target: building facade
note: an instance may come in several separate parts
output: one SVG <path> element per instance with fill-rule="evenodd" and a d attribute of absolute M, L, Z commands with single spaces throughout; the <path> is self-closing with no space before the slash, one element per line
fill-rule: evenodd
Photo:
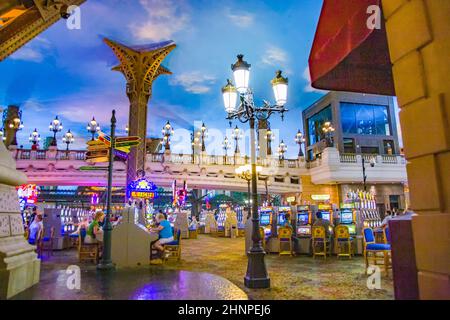
<path fill-rule="evenodd" d="M 332 146 L 337 149 L 341 157 L 351 158 L 356 156 L 362 160 L 359 175 L 361 183 L 356 182 L 348 183 L 336 181 L 331 181 L 327 183 L 336 183 L 340 201 L 344 201 L 349 191 L 366 189 L 371 191 L 376 195 L 377 205 L 382 217 L 387 210 L 404 209 L 408 206 L 407 181 L 399 182 L 398 177 L 392 176 L 392 182 L 368 183 L 364 187 L 363 166 L 368 179 L 373 172 L 370 162 L 377 167 L 379 161 L 374 161 L 384 156 L 383 161 L 389 161 L 389 156 L 394 157 L 400 154 L 400 147 L 397 127 L 396 114 L 393 97 L 377 95 L 345 92 L 330 92 L 302 112 L 306 143 L 306 160 L 310 162 L 320 161 L 326 148 Z M 334 130 L 328 134 L 323 130 L 327 121 Z M 359 181 L 357 176 L 355 181 Z"/>

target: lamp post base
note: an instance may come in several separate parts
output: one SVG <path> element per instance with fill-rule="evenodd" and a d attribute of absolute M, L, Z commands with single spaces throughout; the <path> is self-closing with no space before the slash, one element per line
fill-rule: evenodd
<path fill-rule="evenodd" d="M 247 275 L 244 278 L 244 285 L 248 288 L 257 289 L 270 288 L 270 279 L 267 272 L 264 260 L 265 253 L 264 251 L 260 252 L 254 252 L 250 251 L 247 253 L 248 259 Z"/>
<path fill-rule="evenodd" d="M 97 266 L 97 270 L 107 271 L 108 270 L 113 270 L 115 269 L 115 265 L 110 261 L 108 262 L 100 262 Z"/>

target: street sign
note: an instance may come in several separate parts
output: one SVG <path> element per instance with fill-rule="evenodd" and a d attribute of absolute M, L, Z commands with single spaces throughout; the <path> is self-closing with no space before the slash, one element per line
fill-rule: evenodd
<path fill-rule="evenodd" d="M 141 140 L 139 137 L 135 136 L 130 136 L 128 137 L 120 137 L 116 138 L 115 143 L 115 147 L 127 147 L 136 146 L 140 144 Z"/>
<path fill-rule="evenodd" d="M 128 153 L 115 149 L 114 150 L 113 152 L 115 156 L 123 160 L 127 160 L 128 158 Z"/>
<path fill-rule="evenodd" d="M 108 147 L 112 146 L 111 145 L 111 143 L 110 139 L 108 139 L 103 136 L 99 136 L 99 140 L 105 145 Z"/>
<path fill-rule="evenodd" d="M 92 151 L 88 151 L 86 154 L 86 158 L 89 159 L 89 158 L 102 157 L 107 157 L 109 153 L 109 151 L 108 149 L 104 149 L 102 150 Z"/>
<path fill-rule="evenodd" d="M 107 171 L 108 169 L 108 167 L 96 166 L 83 166 L 78 169 L 81 171 Z"/>

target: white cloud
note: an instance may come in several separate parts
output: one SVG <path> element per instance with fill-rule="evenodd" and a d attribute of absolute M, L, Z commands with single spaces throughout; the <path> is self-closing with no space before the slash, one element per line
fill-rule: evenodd
<path fill-rule="evenodd" d="M 304 87 L 304 91 L 307 92 L 328 93 L 327 92 L 329 91 L 317 89 L 312 87 L 309 66 L 307 66 L 303 73 L 303 78 L 307 81 L 308 85 Z"/>
<path fill-rule="evenodd" d="M 140 24 L 134 23 L 130 26 L 131 30 L 136 38 L 140 40 L 151 41 L 171 40 L 177 32 L 184 30 L 189 25 L 190 17 L 186 12 L 186 6 L 184 5 L 184 1 L 177 1 L 167 0 L 163 1 L 159 0 L 140 0 L 140 4 L 144 8 L 148 15 L 146 22 Z"/>
<path fill-rule="evenodd" d="M 15 60 L 19 60 L 40 63 L 44 60 L 44 55 L 49 55 L 43 51 L 48 51 L 51 45 L 50 41 L 42 37 L 36 37 L 34 40 L 26 45 L 10 56 L 10 59 Z"/>
<path fill-rule="evenodd" d="M 227 16 L 231 21 L 233 24 L 241 28 L 247 28 L 253 25 L 254 21 L 254 15 L 247 13 L 242 13 L 238 15 L 229 13 Z"/>
<path fill-rule="evenodd" d="M 188 72 L 180 74 L 174 77 L 169 81 L 171 85 L 179 85 L 183 87 L 185 91 L 195 94 L 201 94 L 209 92 L 211 89 L 211 85 L 216 82 L 216 78 L 212 76 L 204 74 L 198 71 L 194 71 L 192 72 Z"/>
<path fill-rule="evenodd" d="M 273 46 L 272 46 L 267 49 L 262 59 L 262 63 L 268 65 L 277 67 L 284 66 L 287 64 L 288 60 L 288 55 L 283 49 Z"/>

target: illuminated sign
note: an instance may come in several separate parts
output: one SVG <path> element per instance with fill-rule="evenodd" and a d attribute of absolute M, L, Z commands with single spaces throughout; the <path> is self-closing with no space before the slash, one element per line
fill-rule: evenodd
<path fill-rule="evenodd" d="M 152 182 L 145 178 L 140 178 L 130 183 L 127 188 L 127 197 L 130 198 L 153 199 L 157 197 L 157 186 Z"/>
<path fill-rule="evenodd" d="M 286 198 L 287 202 L 291 203 L 296 201 L 296 199 L 293 195 L 292 197 L 288 197 Z"/>
<path fill-rule="evenodd" d="M 330 195 L 328 194 L 320 194 L 316 195 L 311 195 L 311 198 L 316 201 L 325 201 L 330 200 Z"/>
<path fill-rule="evenodd" d="M 17 188 L 18 196 L 20 200 L 25 204 L 23 205 L 29 204 L 33 204 L 37 203 L 37 198 L 38 190 L 36 185 L 32 184 L 28 184 L 26 185 L 22 185 L 18 187 Z"/>

